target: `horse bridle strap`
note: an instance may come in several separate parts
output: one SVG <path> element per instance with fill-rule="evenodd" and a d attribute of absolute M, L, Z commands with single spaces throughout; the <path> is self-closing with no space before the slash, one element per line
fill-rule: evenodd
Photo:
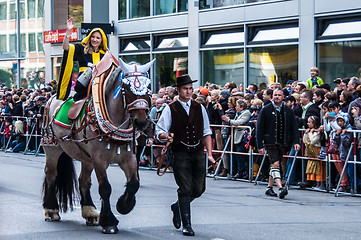
<path fill-rule="evenodd" d="M 129 111 L 134 110 L 144 109 L 145 110 L 149 110 L 149 103 L 144 99 L 138 99 L 134 101 L 127 105 L 129 106 L 127 107 Z"/>
<path fill-rule="evenodd" d="M 162 176 L 166 173 L 166 171 L 169 166 L 168 161 L 167 161 L 166 165 L 161 173 L 161 169 L 164 161 L 165 156 L 167 152 L 167 150 L 170 144 L 170 142 L 167 142 L 165 146 L 163 148 L 161 152 L 161 156 L 157 166 L 157 175 Z"/>

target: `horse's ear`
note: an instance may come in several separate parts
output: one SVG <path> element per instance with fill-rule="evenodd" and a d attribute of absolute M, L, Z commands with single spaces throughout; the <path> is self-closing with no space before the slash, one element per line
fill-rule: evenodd
<path fill-rule="evenodd" d="M 156 59 L 154 59 L 149 62 L 143 65 L 139 66 L 138 65 L 138 70 L 141 72 L 147 72 L 149 69 L 154 63 Z"/>
<path fill-rule="evenodd" d="M 131 67 L 132 66 L 126 63 L 120 58 L 119 59 L 119 66 L 125 73 L 132 72 L 133 70 L 133 68 Z"/>

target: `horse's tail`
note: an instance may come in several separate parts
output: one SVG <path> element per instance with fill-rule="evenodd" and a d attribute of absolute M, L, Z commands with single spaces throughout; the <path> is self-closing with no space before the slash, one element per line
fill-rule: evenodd
<path fill-rule="evenodd" d="M 60 156 L 58 161 L 57 170 L 58 173 L 56 178 L 55 185 L 55 189 L 59 204 L 59 209 L 65 212 L 70 208 L 70 210 L 73 210 L 73 205 L 75 200 L 74 197 L 77 191 L 78 187 L 77 188 L 76 174 L 72 158 L 64 152 Z"/>

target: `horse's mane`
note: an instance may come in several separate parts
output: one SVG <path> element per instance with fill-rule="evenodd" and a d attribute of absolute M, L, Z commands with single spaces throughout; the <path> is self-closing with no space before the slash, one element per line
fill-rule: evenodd
<path fill-rule="evenodd" d="M 106 85 L 105 95 L 108 96 L 106 95 L 110 94 L 110 92 L 113 88 L 114 90 L 114 85 L 116 84 L 119 79 L 119 75 L 122 70 L 119 68 L 117 68 L 111 75 Z"/>

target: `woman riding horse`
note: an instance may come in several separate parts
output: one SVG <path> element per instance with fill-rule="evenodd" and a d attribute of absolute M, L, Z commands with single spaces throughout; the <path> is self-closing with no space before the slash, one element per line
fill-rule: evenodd
<path fill-rule="evenodd" d="M 79 178 L 79 186 L 81 198 L 82 215 L 86 220 L 87 225 L 96 225 L 98 217 L 103 233 L 116 233 L 118 221 L 111 211 L 110 202 L 111 186 L 108 180 L 106 171 L 110 163 L 117 163 L 124 172 L 127 180 L 126 187 L 123 195 L 118 200 L 116 207 L 121 214 L 127 214 L 132 210 L 135 204 L 135 195 L 139 187 L 138 167 L 135 155 L 135 145 L 136 139 L 148 126 L 147 114 L 150 106 L 149 88 L 150 82 L 147 72 L 154 61 L 143 65 L 134 64 L 130 65 L 125 63 L 120 59 L 120 68 L 116 69 L 117 65 L 109 51 L 96 67 L 91 89 L 92 93 L 91 100 L 82 119 L 76 120 L 73 128 L 67 128 L 55 122 L 60 106 L 65 102 L 53 98 L 48 101 L 48 109 L 44 121 L 43 147 L 46 155 L 46 165 L 45 170 L 43 206 L 45 214 L 45 221 L 60 221 L 59 210 L 67 211 L 68 206 L 72 207 L 73 199 L 73 184 L 75 176 L 72 158 L 81 161 L 81 172 Z M 90 195 L 91 175 L 94 168 L 99 185 L 99 192 L 102 201 L 100 215 L 96 209 Z M 101 69 L 102 66 L 111 66 L 106 69 Z M 77 125 L 80 121 L 83 125 Z"/>
<path fill-rule="evenodd" d="M 98 64 L 108 49 L 107 46 L 107 38 L 105 34 L 102 29 L 98 28 L 93 29 L 88 35 L 87 37 L 83 39 L 81 43 L 69 44 L 69 39 L 71 31 L 74 27 L 73 18 L 70 18 L 67 22 L 67 28 L 65 36 L 63 42 L 63 48 L 64 52 L 61 67 L 60 77 L 58 87 L 57 98 L 63 100 L 67 98 L 70 92 L 71 86 L 71 74 L 73 69 L 73 65 L 74 61 L 78 61 L 80 69 L 80 73 L 77 81 L 75 87 L 75 91 L 77 92 L 74 97 L 74 101 L 77 101 L 86 97 L 87 91 L 87 87 L 89 83 L 90 77 L 81 76 L 87 73 L 84 73 L 90 65 L 92 66 Z"/>

